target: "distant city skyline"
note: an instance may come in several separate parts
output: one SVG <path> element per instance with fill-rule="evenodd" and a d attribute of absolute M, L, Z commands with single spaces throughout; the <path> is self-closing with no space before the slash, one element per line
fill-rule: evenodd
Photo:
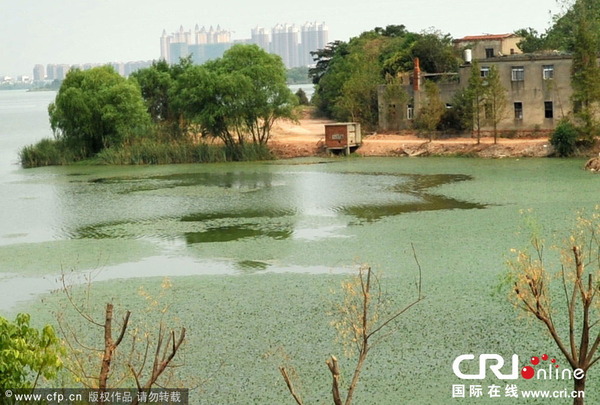
<path fill-rule="evenodd" d="M 87 70 L 97 66 L 110 65 L 122 76 L 128 76 L 136 70 L 150 66 L 153 60 L 163 59 L 172 64 L 177 63 L 180 58 L 190 56 L 195 63 L 200 64 L 219 57 L 235 43 L 256 44 L 268 52 L 279 55 L 287 68 L 311 65 L 313 61 L 310 52 L 325 47 L 328 42 L 328 26 L 324 23 L 313 22 L 302 24 L 299 29 L 295 24 L 277 24 L 269 30 L 261 27 L 256 27 L 250 30 L 249 37 L 241 40 L 232 40 L 232 32 L 224 29 L 220 25 L 207 27 L 196 24 L 194 30 L 185 30 L 182 24 L 178 30 L 169 34 L 164 28 L 160 40 L 159 57 L 145 61 L 113 62 L 89 62 L 73 64 L 55 63 L 38 63 L 32 66 L 29 74 L 9 78 L 11 82 L 34 81 L 44 81 L 63 80 L 70 68 L 79 68 L 83 70 Z M 0 84 L 7 79 L 0 74 Z"/>
<path fill-rule="evenodd" d="M 284 3 L 272 0 L 240 1 L 199 3 L 193 0 L 173 0 L 168 3 L 137 0 L 62 0 L 58 2 L 42 2 L 35 0 L 21 0 L 2 3 L 3 22 L 0 26 L 0 76 L 32 75 L 32 67 L 37 64 L 76 64 L 121 61 L 151 60 L 158 58 L 157 38 L 164 28 L 184 26 L 219 24 L 232 32 L 232 41 L 244 39 L 251 27 L 272 27 L 281 22 L 326 21 L 330 32 L 329 41 L 338 40 L 346 41 L 378 26 L 403 24 L 411 31 L 419 32 L 432 27 L 456 37 L 486 33 L 508 33 L 520 28 L 533 27 L 542 33 L 550 24 L 550 13 L 558 13 L 559 7 L 554 0 L 507 0 L 492 9 L 475 0 L 462 0 L 451 2 L 444 0 L 432 0 L 425 2 L 414 0 L 376 0 L 361 2 L 305 0 L 297 3 Z"/>
<path fill-rule="evenodd" d="M 295 24 L 279 23 L 269 29 L 257 26 L 251 29 L 249 38 L 233 40 L 232 32 L 217 25 L 216 29 L 212 24 L 209 28 L 196 24 L 194 30 L 186 30 L 181 24 L 179 30 L 168 34 L 164 29 L 160 39 L 160 58 L 174 64 L 184 57 L 191 56 L 193 61 L 198 65 L 219 57 L 235 43 L 254 44 L 259 46 L 266 51 L 280 56 L 285 66 L 289 68 L 312 65 L 313 60 L 309 52 L 324 48 L 327 44 L 329 39 L 329 30 L 325 22 L 308 22 L 299 26 Z"/>

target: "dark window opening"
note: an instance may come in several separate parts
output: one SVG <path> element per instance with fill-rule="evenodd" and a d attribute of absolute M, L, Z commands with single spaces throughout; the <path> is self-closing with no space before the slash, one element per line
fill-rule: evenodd
<path fill-rule="evenodd" d="M 492 48 L 485 48 L 486 58 L 493 58 L 494 56 L 494 49 Z"/>
<path fill-rule="evenodd" d="M 514 109 L 515 119 L 518 120 L 522 120 L 523 118 L 523 107 L 522 102 L 515 102 L 514 105 Z"/>
<path fill-rule="evenodd" d="M 550 119 L 554 118 L 553 117 L 553 102 L 549 101 L 545 102 L 544 101 L 544 106 L 545 118 Z"/>

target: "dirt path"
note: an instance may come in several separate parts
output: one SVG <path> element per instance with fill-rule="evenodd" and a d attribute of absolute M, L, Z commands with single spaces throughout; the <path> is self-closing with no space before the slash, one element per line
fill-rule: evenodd
<path fill-rule="evenodd" d="M 429 142 L 408 132 L 400 134 L 381 134 L 363 135 L 363 143 L 355 153 L 364 156 L 417 156 L 440 155 L 457 155 L 491 157 L 543 157 L 548 155 L 552 149 L 547 137 L 531 139 L 510 139 L 500 138 L 497 144 L 493 144 L 493 138 L 489 137 L 482 138 L 479 145 L 474 138 L 452 138 L 437 140 Z M 325 153 L 324 144 L 324 125 L 335 121 L 305 117 L 297 123 L 286 121 L 280 121 L 275 124 L 272 131 L 271 148 L 279 158 L 284 158 L 321 155 Z"/>

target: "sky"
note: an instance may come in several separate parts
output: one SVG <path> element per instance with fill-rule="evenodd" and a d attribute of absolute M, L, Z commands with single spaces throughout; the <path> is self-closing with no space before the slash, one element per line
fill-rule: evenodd
<path fill-rule="evenodd" d="M 270 0 L 161 0 L 58 0 L 52 1 L 30 0 L 0 0 L 0 76 L 32 75 L 34 64 L 71 64 L 120 62 L 157 59 L 160 55 L 159 39 L 163 29 L 170 33 L 178 30 L 181 24 L 186 31 L 198 24 L 206 27 L 219 25 L 224 29 L 234 32 L 233 39 L 249 39 L 251 28 L 258 26 L 270 29 L 279 22 L 300 25 L 310 21 L 324 22 L 329 28 L 329 40 L 347 40 L 375 27 L 403 23 L 409 31 L 419 32 L 433 27 L 456 38 L 468 35 L 508 33 L 520 28 L 532 27 L 542 32 L 549 27 L 552 13 L 560 11 L 555 0 L 509 0 L 495 1 L 473 0 L 300 0 L 295 2 Z"/>

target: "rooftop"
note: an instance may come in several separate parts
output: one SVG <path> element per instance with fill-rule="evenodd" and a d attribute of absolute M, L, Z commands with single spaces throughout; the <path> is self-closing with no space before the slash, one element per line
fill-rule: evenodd
<path fill-rule="evenodd" d="M 509 38 L 518 36 L 512 33 L 508 33 L 506 34 L 490 34 L 482 35 L 466 36 L 462 38 L 454 40 L 456 41 L 454 42 L 463 42 L 483 40 L 500 40 Z"/>

